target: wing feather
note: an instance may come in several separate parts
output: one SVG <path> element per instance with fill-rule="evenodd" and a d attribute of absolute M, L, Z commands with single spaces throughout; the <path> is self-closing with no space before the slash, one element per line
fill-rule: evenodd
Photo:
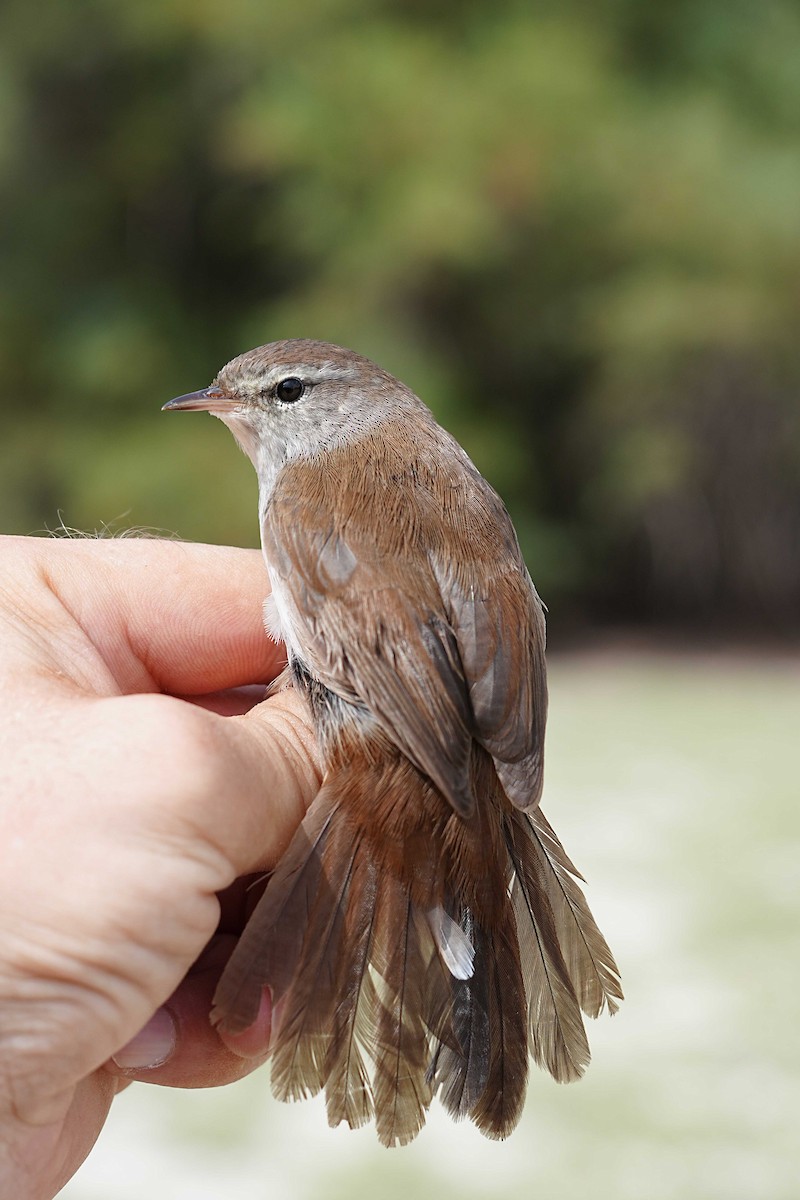
<path fill-rule="evenodd" d="M 374 432 L 356 444 L 329 451 L 323 472 L 312 460 L 294 460 L 282 469 L 263 517 L 263 546 L 274 584 L 282 599 L 284 635 L 301 653 L 311 673 L 341 698 L 366 705 L 393 743 L 441 790 L 458 814 L 469 817 L 476 805 L 468 769 L 473 738 L 489 750 L 505 793 L 519 809 L 534 808 L 541 792 L 547 696 L 544 657 L 544 612 L 522 559 L 514 530 L 503 503 L 449 436 L 432 423 L 427 429 Z"/>

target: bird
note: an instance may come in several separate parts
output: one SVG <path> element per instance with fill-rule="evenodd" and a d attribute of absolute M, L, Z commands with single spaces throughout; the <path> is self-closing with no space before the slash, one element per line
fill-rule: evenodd
<path fill-rule="evenodd" d="M 591 1058 L 583 1018 L 616 1011 L 623 997 L 617 964 L 586 903 L 579 874 L 541 810 L 547 704 L 544 613 L 507 509 L 463 449 L 410 389 L 367 358 L 332 343 L 290 338 L 246 351 L 222 367 L 211 386 L 167 402 L 167 410 L 206 410 L 224 422 L 257 470 L 262 547 L 272 591 L 263 611 L 267 632 L 286 646 L 285 684 L 301 693 L 313 719 L 322 762 L 321 788 L 268 882 L 217 985 L 210 1020 L 233 1034 L 254 1023 L 264 987 L 272 996 L 271 1087 L 281 1101 L 325 1093 L 328 1122 L 357 1128 L 372 1121 L 384 1146 L 407 1145 L 421 1131 L 434 1096 L 455 1119 L 467 1118 L 490 1139 L 505 1139 L 520 1121 L 531 1059 L 561 1083 L 580 1078 Z"/>

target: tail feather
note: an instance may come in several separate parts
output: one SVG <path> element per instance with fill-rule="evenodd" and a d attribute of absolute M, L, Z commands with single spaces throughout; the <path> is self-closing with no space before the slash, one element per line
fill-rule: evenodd
<path fill-rule="evenodd" d="M 231 1033 L 238 1033 L 250 1027 L 257 1017 L 264 986 L 270 986 L 275 1004 L 290 986 L 303 943 L 310 910 L 321 888 L 321 853 L 327 839 L 336 807 L 323 789 L 318 795 L 269 881 L 265 891 L 249 920 L 214 993 L 211 1021 Z"/>
<path fill-rule="evenodd" d="M 430 1050 L 423 1014 L 426 974 L 432 958 L 432 938 L 423 921 L 416 918 L 410 895 L 400 882 L 389 877 L 382 881 L 377 907 L 374 964 L 380 978 L 378 988 L 380 1004 L 377 1022 L 374 1089 L 377 1133 L 383 1145 L 405 1144 L 413 1139 L 422 1127 L 433 1093 L 427 1070 L 429 1064 Z M 427 960 L 422 948 L 425 933 L 429 942 Z"/>
<path fill-rule="evenodd" d="M 327 1113 L 329 1124 L 334 1127 L 344 1120 L 352 1129 L 368 1122 L 374 1115 L 374 1103 L 370 1075 L 363 1051 L 375 1041 L 371 1032 L 373 1021 L 368 1014 L 376 1012 L 377 998 L 369 967 L 374 933 L 378 879 L 375 865 L 365 854 L 356 861 L 350 888 L 343 937 L 351 952 L 343 955 L 336 990 L 337 1003 L 333 1017 L 331 1040 L 325 1065 Z"/>
<path fill-rule="evenodd" d="M 555 918 L 561 949 L 579 1004 L 586 1015 L 596 1019 L 606 1007 L 613 1016 L 623 998 L 619 970 L 612 953 L 590 911 L 582 891 L 575 880 L 583 878 L 572 863 L 543 813 L 537 809 L 531 814 L 532 844 L 541 865 L 544 890 Z"/>
<path fill-rule="evenodd" d="M 452 1037 L 440 1043 L 432 1068 L 435 1087 L 440 1088 L 440 1098 L 446 1109 L 457 1120 L 470 1115 L 486 1089 L 490 1073 L 491 1051 L 488 988 L 488 957 L 491 953 L 491 944 L 480 928 L 476 928 L 471 913 L 467 910 L 462 913 L 461 923 L 474 947 L 473 974 L 467 979 L 449 978 Z"/>
<path fill-rule="evenodd" d="M 490 1039 L 490 1055 L 487 1081 L 479 1100 L 469 1114 L 484 1135 L 495 1139 L 503 1139 L 512 1132 L 520 1118 L 526 1092 L 528 1073 L 525 991 L 512 913 L 509 908 L 508 919 L 492 931 L 491 942 L 487 956 L 487 995 Z M 482 938 L 488 941 L 488 935 L 482 933 Z"/>
<path fill-rule="evenodd" d="M 534 1060 L 560 1082 L 575 1080 L 583 1074 L 590 1059 L 590 1053 L 579 1006 L 561 950 L 558 930 L 544 886 L 542 869 L 522 816 L 511 813 L 506 823 L 506 841 L 515 872 L 512 888 L 512 898 L 523 965 L 527 982 L 530 1050 Z"/>
<path fill-rule="evenodd" d="M 283 1100 L 301 1099 L 318 1093 L 324 1085 L 337 1001 L 343 927 L 358 850 L 358 840 L 354 842 L 343 821 L 332 826 L 322 852 L 322 862 L 324 885 L 319 888 L 307 920 L 304 942 L 292 983 L 280 1002 L 280 1018 L 273 1036 L 272 1061 L 272 1088 L 276 1098 Z"/>

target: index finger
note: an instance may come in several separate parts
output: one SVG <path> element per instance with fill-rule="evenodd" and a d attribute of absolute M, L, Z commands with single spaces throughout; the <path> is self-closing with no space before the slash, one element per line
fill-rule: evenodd
<path fill-rule="evenodd" d="M 189 696 L 272 680 L 285 662 L 285 652 L 265 634 L 261 609 L 270 586 L 260 551 L 153 539 L 65 540 L 13 539 L 28 544 L 24 549 L 33 556 L 53 593 L 99 651 L 122 691 L 158 691 Z"/>

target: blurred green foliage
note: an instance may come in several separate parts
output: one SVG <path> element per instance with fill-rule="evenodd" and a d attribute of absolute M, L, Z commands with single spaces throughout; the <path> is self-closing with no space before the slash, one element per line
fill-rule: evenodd
<path fill-rule="evenodd" d="M 3 382 L 0 448 L 0 527 L 25 533 L 64 521 L 87 529 L 109 522 L 167 528 L 196 539 L 256 543 L 255 483 L 227 433 L 208 418 L 158 414 L 164 399 L 208 383 L 222 363 L 245 348 L 283 336 L 314 336 L 345 343 L 379 360 L 422 394 L 508 500 L 541 592 L 562 619 L 742 623 L 788 632 L 800 624 L 800 426 L 797 312 L 800 281 L 800 8 L 794 0 L 675 0 L 644 4 L 631 0 L 303 0 L 141 0 L 124 6 L 112 0 L 6 0 L 0 12 L 0 354 Z"/>

